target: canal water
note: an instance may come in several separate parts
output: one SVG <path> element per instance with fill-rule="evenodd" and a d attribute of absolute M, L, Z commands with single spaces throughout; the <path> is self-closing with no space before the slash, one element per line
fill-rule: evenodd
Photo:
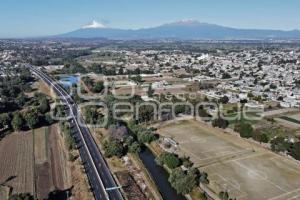
<path fill-rule="evenodd" d="M 172 187 L 168 180 L 169 175 L 164 168 L 161 167 L 157 165 L 155 161 L 155 157 L 149 149 L 145 147 L 142 152 L 138 153 L 140 158 L 151 175 L 164 200 L 186 200 L 186 198 L 182 195 L 177 194 L 176 190 Z"/>
<path fill-rule="evenodd" d="M 72 86 L 72 85 L 77 83 L 79 78 L 78 76 L 72 75 L 62 75 L 60 76 L 59 77 L 59 81 L 63 86 L 68 87 Z"/>
<path fill-rule="evenodd" d="M 177 194 L 176 190 L 172 187 L 168 180 L 169 175 L 165 169 L 157 165 L 155 161 L 155 157 L 150 150 L 146 147 L 145 147 L 142 152 L 139 153 L 139 156 L 148 171 L 151 175 L 164 200 L 186 200 L 186 198 L 182 195 Z M 70 87 L 72 85 L 77 83 L 79 79 L 78 76 L 70 75 L 64 75 L 59 77 L 59 81 L 62 85 L 66 87 Z"/>

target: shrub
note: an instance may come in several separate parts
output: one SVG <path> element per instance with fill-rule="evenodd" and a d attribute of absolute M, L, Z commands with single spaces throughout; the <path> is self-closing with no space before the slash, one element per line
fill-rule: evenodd
<path fill-rule="evenodd" d="M 279 152 L 284 152 L 289 151 L 290 147 L 291 149 L 291 144 L 287 141 L 286 140 L 284 137 L 278 136 L 280 137 L 277 137 L 272 140 L 271 141 L 271 147 L 272 151 Z"/>
<path fill-rule="evenodd" d="M 240 136 L 244 138 L 251 138 L 253 135 L 253 129 L 251 125 L 251 124 L 243 122 L 239 122 L 241 123 L 236 124 L 234 130 L 240 133 Z"/>
<path fill-rule="evenodd" d="M 228 127 L 229 123 L 227 120 L 223 119 L 220 117 L 218 118 L 213 120 L 212 122 L 212 126 L 214 127 L 218 127 L 224 129 Z"/>
<path fill-rule="evenodd" d="M 296 142 L 298 143 L 294 143 L 292 146 L 289 154 L 293 157 L 298 160 L 300 160 L 300 142 Z"/>
<path fill-rule="evenodd" d="M 74 162 L 78 157 L 79 156 L 75 156 L 71 153 L 69 153 L 69 161 Z"/>

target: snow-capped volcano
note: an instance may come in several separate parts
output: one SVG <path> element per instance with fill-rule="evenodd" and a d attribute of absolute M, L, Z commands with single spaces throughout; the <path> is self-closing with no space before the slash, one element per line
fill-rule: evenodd
<path fill-rule="evenodd" d="M 298 30 L 289 31 L 273 30 L 245 29 L 241 29 L 222 26 L 218 25 L 199 22 L 195 20 L 183 20 L 171 23 L 164 24 L 160 26 L 150 28 L 132 29 L 128 29 L 112 28 L 106 27 L 102 24 L 94 20 L 92 23 L 85 26 L 80 29 L 57 36 L 58 37 L 85 38 L 96 38 L 119 39 L 137 40 L 140 39 L 161 39 L 170 38 L 184 40 L 199 40 L 197 39 L 206 40 L 220 40 L 243 39 L 300 39 L 300 31 Z"/>
<path fill-rule="evenodd" d="M 104 25 L 100 23 L 95 20 L 93 20 L 90 24 L 83 26 L 82 29 L 99 28 L 106 28 Z"/>
<path fill-rule="evenodd" d="M 192 19 L 185 19 L 177 21 L 164 24 L 162 25 L 197 25 L 204 24 L 206 23 L 202 23 L 196 20 Z"/>

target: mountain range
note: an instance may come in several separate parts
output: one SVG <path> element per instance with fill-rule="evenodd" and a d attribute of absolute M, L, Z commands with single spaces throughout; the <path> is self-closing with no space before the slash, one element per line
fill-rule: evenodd
<path fill-rule="evenodd" d="M 253 29 L 241 29 L 222 26 L 213 24 L 203 23 L 193 20 L 184 20 L 176 22 L 164 24 L 160 26 L 150 28 L 134 29 L 129 29 L 109 28 L 95 21 L 77 30 L 55 36 L 58 38 L 102 38 L 111 39 L 134 40 L 138 40 L 143 39 L 147 40 L 156 39 L 168 39 L 191 40 L 255 40 L 278 39 L 300 39 L 300 31 L 298 30 L 285 31 L 281 30 Z"/>

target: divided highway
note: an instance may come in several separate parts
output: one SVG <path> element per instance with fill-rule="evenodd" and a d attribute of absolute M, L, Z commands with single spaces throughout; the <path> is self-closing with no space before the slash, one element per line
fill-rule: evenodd
<path fill-rule="evenodd" d="M 95 200 L 124 200 L 119 189 L 109 190 L 105 190 L 108 188 L 113 188 L 118 187 L 105 161 L 94 140 L 81 115 L 78 111 L 78 107 L 70 96 L 59 84 L 46 74 L 39 70 L 29 65 L 30 70 L 33 72 L 49 86 L 53 89 L 56 94 L 67 107 L 70 118 L 70 122 L 74 138 L 75 138 L 77 147 L 78 147 L 80 155 L 82 161 L 92 189 L 94 196 Z"/>

